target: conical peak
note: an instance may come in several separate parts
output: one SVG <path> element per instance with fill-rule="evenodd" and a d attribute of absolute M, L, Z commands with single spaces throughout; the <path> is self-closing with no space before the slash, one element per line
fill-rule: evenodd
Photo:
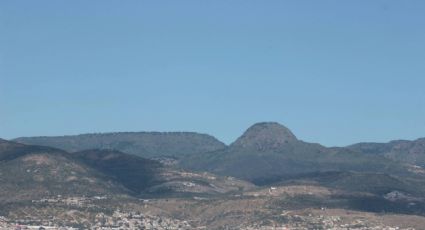
<path fill-rule="evenodd" d="M 259 150 L 266 150 L 275 149 L 285 144 L 297 141 L 296 137 L 289 129 L 282 125 L 276 122 L 262 122 L 255 124 L 246 130 L 244 134 L 235 141 L 232 145 L 233 146 L 249 148 L 255 148 Z"/>

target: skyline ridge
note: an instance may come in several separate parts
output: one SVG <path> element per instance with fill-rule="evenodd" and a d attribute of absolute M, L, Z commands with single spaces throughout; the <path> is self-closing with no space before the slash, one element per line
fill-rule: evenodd
<path fill-rule="evenodd" d="M 242 138 L 247 131 L 254 127 L 264 125 L 275 125 L 280 126 L 287 130 L 296 140 L 306 141 L 310 143 L 315 143 L 320 144 L 326 147 L 346 147 L 357 144 L 364 143 L 372 143 L 383 144 L 398 141 L 417 141 L 425 138 L 425 134 L 424 136 L 417 137 L 410 139 L 397 138 L 386 141 L 379 142 L 373 141 L 368 140 L 359 142 L 354 142 L 346 145 L 336 146 L 329 146 L 319 142 L 311 142 L 304 139 L 305 138 L 298 139 L 296 135 L 292 131 L 292 129 L 278 122 L 274 121 L 261 121 L 253 124 L 249 126 L 238 136 L 233 140 L 226 142 L 222 140 L 218 137 L 212 134 L 203 132 L 193 131 L 186 131 L 182 130 L 178 131 L 153 131 L 155 130 L 147 131 L 123 131 L 101 132 L 83 133 L 75 134 L 53 135 L 27 136 L 21 136 L 13 138 L 6 138 L 0 137 L 0 139 L 11 141 L 27 138 L 45 138 L 68 137 L 98 135 L 102 136 L 103 135 L 126 134 L 162 134 L 166 135 L 169 134 L 191 134 L 204 135 L 213 138 L 227 146 L 231 146 L 241 138 Z"/>

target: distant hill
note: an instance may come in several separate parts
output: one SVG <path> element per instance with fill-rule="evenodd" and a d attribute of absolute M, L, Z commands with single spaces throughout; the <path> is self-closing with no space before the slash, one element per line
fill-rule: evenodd
<path fill-rule="evenodd" d="M 229 175 L 259 184 L 265 184 L 293 177 L 302 174 L 315 172 L 338 171 L 377 172 L 402 175 L 409 173 L 405 166 L 394 161 L 378 155 L 367 155 L 345 148 L 327 148 L 318 144 L 308 143 L 298 140 L 292 132 L 287 128 L 277 123 L 271 122 L 258 123 L 249 128 L 243 135 L 227 148 L 202 154 L 195 154 L 185 157 L 180 161 L 180 165 L 185 168 L 193 170 L 204 170 L 221 175 Z"/>
<path fill-rule="evenodd" d="M 275 122 L 261 122 L 263 123 L 258 123 L 252 126 L 240 137 L 233 143 L 231 145 L 232 148 L 254 149 L 259 151 L 276 150 L 283 146 L 287 144 L 299 142 L 294 134 L 287 128 Z"/>
<path fill-rule="evenodd" d="M 36 146 L 31 146 L 0 140 L 0 200 L 5 199 L 5 201 L 32 199 L 48 196 L 59 195 L 88 195 L 105 194 L 124 193 L 125 189 L 117 183 L 110 181 L 100 173 L 81 163 L 64 151 L 48 147 Z"/>
<path fill-rule="evenodd" d="M 132 154 L 143 157 L 149 158 L 161 156 L 179 156 L 187 154 L 192 154 L 213 151 L 224 148 L 226 145 L 209 135 L 189 132 L 119 132 L 115 133 L 86 134 L 71 136 L 43 137 L 23 137 L 15 139 L 14 141 L 25 144 L 47 146 L 58 148 L 70 152 L 74 152 L 92 149 L 114 149 L 126 153 Z"/>
<path fill-rule="evenodd" d="M 401 140 L 393 141 L 386 143 L 360 143 L 349 146 L 347 148 L 351 149 L 351 150 L 366 154 L 383 156 L 391 159 L 415 165 L 422 167 L 425 167 L 425 138 L 421 138 L 414 141 Z"/>

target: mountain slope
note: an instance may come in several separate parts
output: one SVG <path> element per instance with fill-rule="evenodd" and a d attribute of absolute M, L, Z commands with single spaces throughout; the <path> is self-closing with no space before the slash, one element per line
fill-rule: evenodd
<path fill-rule="evenodd" d="M 212 174 L 204 173 L 197 173 L 181 170 L 163 165 L 156 161 L 147 159 L 113 150 L 88 150 L 71 154 L 85 164 L 86 164 L 111 178 L 111 179 L 120 183 L 135 195 L 164 196 L 173 196 L 185 194 L 217 194 L 248 189 L 254 186 L 250 183 L 225 177 L 220 177 Z"/>
<path fill-rule="evenodd" d="M 361 154 L 346 148 L 327 148 L 318 144 L 307 143 L 299 140 L 285 127 L 276 123 L 258 123 L 249 128 L 241 137 L 226 149 L 200 154 L 195 154 L 184 158 L 180 161 L 180 165 L 185 168 L 195 170 L 205 170 L 222 175 L 229 175 L 259 184 L 263 184 L 296 176 L 302 174 L 315 172 L 338 171 L 381 172 L 399 174 L 408 174 L 407 169 L 403 166 L 393 161 L 380 156 L 368 155 Z"/>
<path fill-rule="evenodd" d="M 25 144 L 48 146 L 65 150 L 69 152 L 74 152 L 92 149 L 114 149 L 122 152 L 144 157 L 148 158 L 160 156 L 180 156 L 186 154 L 192 154 L 217 150 L 225 147 L 224 144 L 210 135 L 187 132 L 119 132 L 118 133 L 86 134 L 71 136 L 43 137 L 23 137 L 15 139 L 14 141 Z"/>
<path fill-rule="evenodd" d="M 377 155 L 384 156 L 391 159 L 415 165 L 422 167 L 425 167 L 425 138 L 421 138 L 414 141 L 400 140 L 396 141 L 392 141 L 388 143 L 360 143 L 349 146 L 346 148 L 362 153 L 372 155 Z"/>
<path fill-rule="evenodd" d="M 48 147 L 34 146 L 28 146 L 2 140 L 0 144 L 0 200 L 6 199 L 6 201 L 38 198 L 46 196 L 59 195 L 90 195 L 116 193 L 121 193 L 126 190 L 118 184 L 108 180 L 101 174 L 74 159 L 66 152 Z"/>
<path fill-rule="evenodd" d="M 343 171 L 330 171 L 326 172 L 304 174 L 285 182 L 287 184 L 318 184 L 330 188 L 354 192 L 369 193 L 382 196 L 394 191 L 404 192 L 405 193 L 420 197 L 424 197 L 425 185 L 423 178 L 415 179 L 380 173 L 355 172 Z"/>
<path fill-rule="evenodd" d="M 0 202 L 15 200 L 28 200 L 59 195 L 66 196 L 86 196 L 116 194 L 124 194 L 136 196 L 185 196 L 193 194 L 204 195 L 221 194 L 231 192 L 237 192 L 254 187 L 252 184 L 232 178 L 222 177 L 207 173 L 195 173 L 181 170 L 161 164 L 160 162 L 113 150 L 89 150 L 71 153 L 49 147 L 27 145 L 6 141 L 0 139 Z"/>
<path fill-rule="evenodd" d="M 159 178 L 159 174 L 163 168 L 159 162 L 127 154 L 112 150 L 87 150 L 80 152 L 72 153 L 73 157 L 96 170 L 106 175 L 112 179 L 120 183 L 131 191 L 139 193 L 151 186 L 160 183 L 161 179 Z"/>

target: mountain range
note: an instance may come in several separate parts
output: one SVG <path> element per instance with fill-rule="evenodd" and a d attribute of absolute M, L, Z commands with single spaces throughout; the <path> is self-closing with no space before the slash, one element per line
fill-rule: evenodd
<path fill-rule="evenodd" d="M 310 208 L 319 209 L 326 206 L 333 209 L 425 215 L 425 201 L 424 138 L 413 141 L 392 141 L 388 143 L 361 143 L 343 147 L 329 147 L 301 140 L 285 126 L 275 122 L 261 122 L 250 127 L 230 145 L 226 145 L 210 135 L 193 133 L 128 132 L 54 137 L 24 137 L 11 140 L 0 140 L 0 215 L 10 216 L 15 210 L 19 210 L 18 218 L 31 210 L 32 215 L 39 215 L 38 209 L 43 208 L 47 217 L 77 208 L 67 204 L 68 199 L 80 199 L 86 213 L 107 213 L 124 206 L 131 212 L 148 207 L 146 212 L 170 213 L 175 217 L 182 217 L 189 212 L 192 216 L 205 215 L 200 221 L 208 226 L 213 222 L 219 226 L 227 225 L 220 221 L 235 221 L 234 214 L 256 219 L 256 212 L 261 212 L 268 218 L 281 215 L 282 209 L 303 210 Z M 88 198 L 96 207 L 84 203 Z M 109 197 L 103 201 L 92 197 Z M 45 203 L 46 199 L 59 203 Z M 154 200 L 151 205 L 145 200 Z M 56 214 L 47 214 L 52 209 Z M 263 207 L 258 209 L 254 202 Z M 239 220 L 243 224 L 249 220 Z M 227 212 L 236 209 L 237 213 Z"/>
<path fill-rule="evenodd" d="M 84 151 L 76 155 L 84 156 L 87 150 L 97 149 L 102 150 L 113 150 L 137 156 L 156 159 L 160 157 L 171 158 L 178 167 L 188 170 L 197 171 L 205 171 L 224 176 L 232 176 L 261 185 L 279 181 L 305 174 L 332 171 L 349 171 L 373 173 L 383 173 L 413 177 L 417 176 L 425 165 L 425 138 L 414 141 L 394 141 L 387 143 L 360 143 L 345 147 L 336 147 L 330 148 L 314 143 L 309 143 L 298 139 L 287 127 L 275 122 L 263 122 L 255 124 L 249 128 L 234 142 L 227 146 L 210 135 L 184 132 L 168 132 L 164 133 L 154 132 L 131 132 L 96 134 L 87 134 L 72 136 L 46 137 L 23 137 L 12 140 L 24 144 L 47 146 L 73 152 Z"/>
<path fill-rule="evenodd" d="M 359 153 L 371 156 L 381 156 L 392 160 L 422 167 L 425 167 L 425 138 L 421 138 L 413 141 L 403 140 L 396 140 L 386 143 L 360 143 L 351 145 L 346 147 L 332 148 L 327 148 L 318 144 L 307 143 L 300 140 L 287 128 L 282 125 L 275 122 L 264 122 L 255 124 L 251 127 L 239 138 L 233 143 L 228 146 L 221 142 L 213 136 L 191 132 L 126 132 L 85 134 L 70 136 L 58 136 L 22 137 L 11 140 L 22 144 L 47 146 L 64 150 L 68 152 L 75 152 L 93 149 L 110 149 L 147 158 L 164 157 L 162 156 L 180 158 L 213 152 L 246 150 L 261 152 L 291 151 L 282 149 L 292 145 L 294 149 L 301 145 L 310 153 L 317 151 L 355 153 Z"/>

